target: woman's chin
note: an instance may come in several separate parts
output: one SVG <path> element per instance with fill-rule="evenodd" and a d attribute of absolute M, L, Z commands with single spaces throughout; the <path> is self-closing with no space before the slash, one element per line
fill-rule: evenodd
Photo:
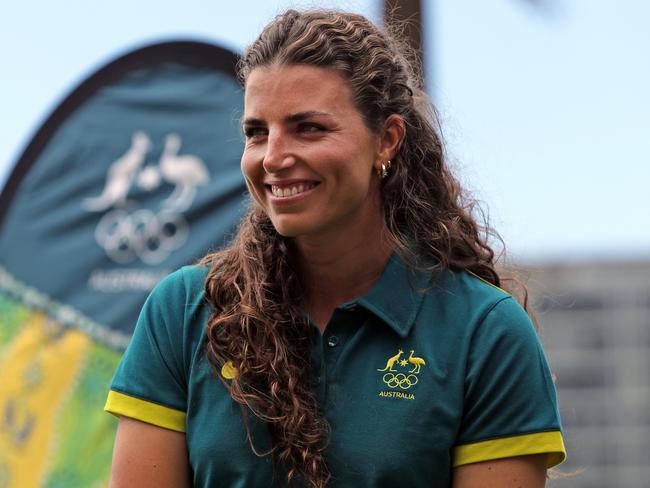
<path fill-rule="evenodd" d="M 290 238 L 295 238 L 319 234 L 321 227 L 314 222 L 314 219 L 307 216 L 302 216 L 285 214 L 271 216 L 272 223 L 276 231 L 282 236 Z"/>
<path fill-rule="evenodd" d="M 285 222 L 279 223 L 273 222 L 276 231 L 281 235 L 288 238 L 293 238 L 309 234 L 310 232 L 309 226 L 303 225 L 296 223 L 287 223 Z"/>

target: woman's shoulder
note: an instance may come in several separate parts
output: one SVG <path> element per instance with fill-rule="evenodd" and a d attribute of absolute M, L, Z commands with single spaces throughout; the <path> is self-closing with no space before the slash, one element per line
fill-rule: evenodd
<path fill-rule="evenodd" d="M 175 297 L 183 296 L 187 298 L 193 297 L 197 297 L 201 298 L 204 293 L 204 286 L 209 268 L 205 266 L 193 265 L 188 265 L 182 267 L 171 273 L 164 278 L 156 285 L 152 291 L 152 296 L 160 296 L 165 298 L 170 296 Z"/>
<path fill-rule="evenodd" d="M 509 292 L 491 283 L 468 270 L 452 270 L 448 269 L 440 273 L 434 277 L 432 291 L 443 298 L 453 303 L 458 302 L 467 305 L 475 305 L 492 306 L 499 302 L 513 297 Z"/>
<path fill-rule="evenodd" d="M 453 317 L 457 326 L 470 331 L 482 323 L 497 315 L 503 318 L 508 317 L 507 322 L 520 323 L 526 327 L 530 327 L 530 320 L 527 314 L 515 298 L 507 291 L 493 284 L 470 272 L 463 270 L 447 270 L 438 275 L 429 291 L 427 299 L 429 310 L 434 311 L 436 316 Z"/>
<path fill-rule="evenodd" d="M 148 318 L 152 321 L 157 323 L 156 327 L 163 327 L 183 330 L 185 334 L 197 329 L 197 325 L 205 321 L 209 310 L 205 297 L 204 285 L 209 268 L 195 265 L 182 267 L 163 278 L 153 289 L 146 301 L 140 318 Z"/>

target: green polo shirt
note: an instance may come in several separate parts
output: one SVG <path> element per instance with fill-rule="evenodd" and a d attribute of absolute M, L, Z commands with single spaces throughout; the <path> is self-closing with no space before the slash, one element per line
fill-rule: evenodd
<path fill-rule="evenodd" d="M 365 296 L 336 308 L 324 334 L 314 334 L 312 350 L 313 387 L 331 427 L 328 460 L 334 487 L 449 487 L 453 466 L 519 455 L 546 453 L 548 467 L 558 464 L 566 457 L 552 378 L 541 345 L 528 316 L 510 295 L 465 272 L 443 272 L 432 277 L 429 273 L 409 271 L 398 257 L 390 258 L 381 278 Z M 203 291 L 206 269 L 187 266 L 169 276 L 155 288 L 145 304 L 131 342 L 114 377 L 105 410 L 185 433 L 195 487 L 254 487 L 285 486 L 281 473 L 274 469 L 269 456 L 255 457 L 246 438 L 240 409 L 210 369 L 205 356 L 205 324 L 210 312 Z M 249 424 L 255 447 L 260 451 L 270 446 L 264 423 L 250 415 Z M 229 364 L 221 370 L 224 377 L 233 377 Z"/>

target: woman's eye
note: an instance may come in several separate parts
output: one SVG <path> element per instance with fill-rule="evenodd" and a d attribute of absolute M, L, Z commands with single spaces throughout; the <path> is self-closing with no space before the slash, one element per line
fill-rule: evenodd
<path fill-rule="evenodd" d="M 244 130 L 244 134 L 247 139 L 250 138 L 261 136 L 265 136 L 267 133 L 267 129 L 263 127 L 245 127 Z"/>
<path fill-rule="evenodd" d="M 320 132 L 325 130 L 326 129 L 322 126 L 317 124 L 309 123 L 304 123 L 299 125 L 299 130 L 302 132 Z"/>

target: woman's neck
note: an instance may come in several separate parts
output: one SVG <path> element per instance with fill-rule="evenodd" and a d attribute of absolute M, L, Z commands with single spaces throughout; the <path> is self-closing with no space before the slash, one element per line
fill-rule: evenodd
<path fill-rule="evenodd" d="M 349 235 L 330 236 L 326 239 L 310 240 L 298 238 L 297 243 L 300 256 L 301 268 L 307 290 L 307 302 L 310 316 L 323 332 L 335 307 L 365 294 L 379 278 L 393 251 L 393 247 L 387 237 L 387 232 L 385 228 L 371 236 L 362 231 Z"/>

